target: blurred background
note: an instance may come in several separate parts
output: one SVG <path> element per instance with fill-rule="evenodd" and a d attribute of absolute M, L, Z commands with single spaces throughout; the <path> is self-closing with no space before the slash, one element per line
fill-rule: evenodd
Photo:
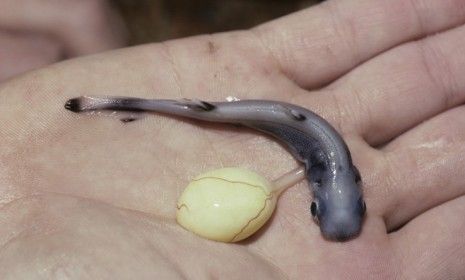
<path fill-rule="evenodd" d="M 39 0 L 0 0 L 0 83 L 28 71 L 40 68 L 65 59 L 148 42 L 156 42 L 199 34 L 212 33 L 240 29 L 246 29 L 307 7 L 319 2 L 318 0 Z"/>
<path fill-rule="evenodd" d="M 130 36 L 130 44 L 136 44 L 170 39 L 205 33 L 212 33 L 237 29 L 243 29 L 252 27 L 256 25 L 307 7 L 318 2 L 317 0 L 136 0 L 113 0 L 116 6 L 122 15 L 128 27 Z"/>

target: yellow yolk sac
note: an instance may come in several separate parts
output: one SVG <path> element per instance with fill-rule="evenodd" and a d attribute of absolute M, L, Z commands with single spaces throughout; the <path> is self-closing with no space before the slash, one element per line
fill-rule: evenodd
<path fill-rule="evenodd" d="M 224 242 L 236 242 L 247 238 L 263 226 L 271 216 L 275 208 L 279 192 L 274 191 L 271 183 L 261 176 L 251 171 L 239 168 L 222 168 L 205 173 L 193 179 L 183 192 L 178 201 L 176 218 L 178 223 L 186 229 L 204 238 Z"/>

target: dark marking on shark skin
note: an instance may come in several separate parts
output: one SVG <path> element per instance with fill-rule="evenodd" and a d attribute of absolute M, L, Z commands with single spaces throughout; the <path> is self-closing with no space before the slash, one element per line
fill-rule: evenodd
<path fill-rule="evenodd" d="M 307 179 L 313 192 L 313 201 L 310 206 L 312 214 L 317 222 L 324 237 L 329 240 L 340 241 L 345 241 L 357 236 L 361 231 L 366 209 L 361 186 L 361 177 L 357 168 L 353 165 L 349 149 L 341 136 L 327 121 L 310 110 L 288 103 L 266 100 L 245 100 L 230 102 L 209 102 L 198 100 L 176 100 L 146 99 L 130 97 L 79 97 L 68 100 L 65 104 L 65 108 L 74 112 L 80 112 L 106 110 L 159 113 L 210 122 L 236 124 L 243 125 L 270 135 L 286 145 L 293 156 L 305 165 Z"/>

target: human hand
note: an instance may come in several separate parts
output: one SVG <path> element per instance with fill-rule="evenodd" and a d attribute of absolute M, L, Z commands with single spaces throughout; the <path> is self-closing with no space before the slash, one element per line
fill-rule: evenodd
<path fill-rule="evenodd" d="M 123 46 L 126 36 L 124 26 L 119 16 L 110 6 L 106 0 L 82 0 L 78 1 L 70 0 L 59 1 L 49 0 L 42 1 L 32 0 L 0 0 L 0 60 L 2 64 L 0 71 L 0 81 L 4 80 L 31 69 L 35 69 L 66 58 L 98 52 Z"/>
<path fill-rule="evenodd" d="M 465 7 L 462 0 L 436 1 L 355 1 L 331 1 L 247 31 L 197 37 L 126 49 L 64 62 L 10 81 L 0 87 L 0 140 L 0 196 L 2 204 L 0 218 L 0 273 L 6 278 L 149 278 L 302 279 L 461 279 L 464 275 L 465 188 L 462 177 L 465 151 L 464 107 L 459 105 L 465 101 L 465 57 L 462 53 L 465 42 Z M 174 221 L 177 198 L 192 177 L 205 171 L 225 166 L 243 166 L 273 179 L 298 165 L 286 150 L 269 138 L 246 129 L 192 122 L 155 115 L 127 124 L 111 118 L 71 114 L 63 108 L 65 100 L 81 95 L 128 95 L 149 98 L 194 98 L 219 101 L 228 97 L 274 99 L 305 106 L 326 118 L 344 135 L 363 178 L 367 215 L 361 236 L 342 243 L 324 241 L 309 212 L 311 197 L 306 181 L 290 189 L 281 196 L 274 216 L 259 234 L 240 244 L 224 244 L 202 239 L 181 228 Z"/>

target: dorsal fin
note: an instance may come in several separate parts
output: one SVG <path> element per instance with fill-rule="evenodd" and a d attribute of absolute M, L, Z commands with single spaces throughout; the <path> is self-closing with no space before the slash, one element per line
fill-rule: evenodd
<path fill-rule="evenodd" d="M 196 99 L 181 99 L 177 104 L 181 106 L 184 106 L 195 111 L 210 111 L 214 109 L 215 107 L 214 105 L 208 102 Z"/>

